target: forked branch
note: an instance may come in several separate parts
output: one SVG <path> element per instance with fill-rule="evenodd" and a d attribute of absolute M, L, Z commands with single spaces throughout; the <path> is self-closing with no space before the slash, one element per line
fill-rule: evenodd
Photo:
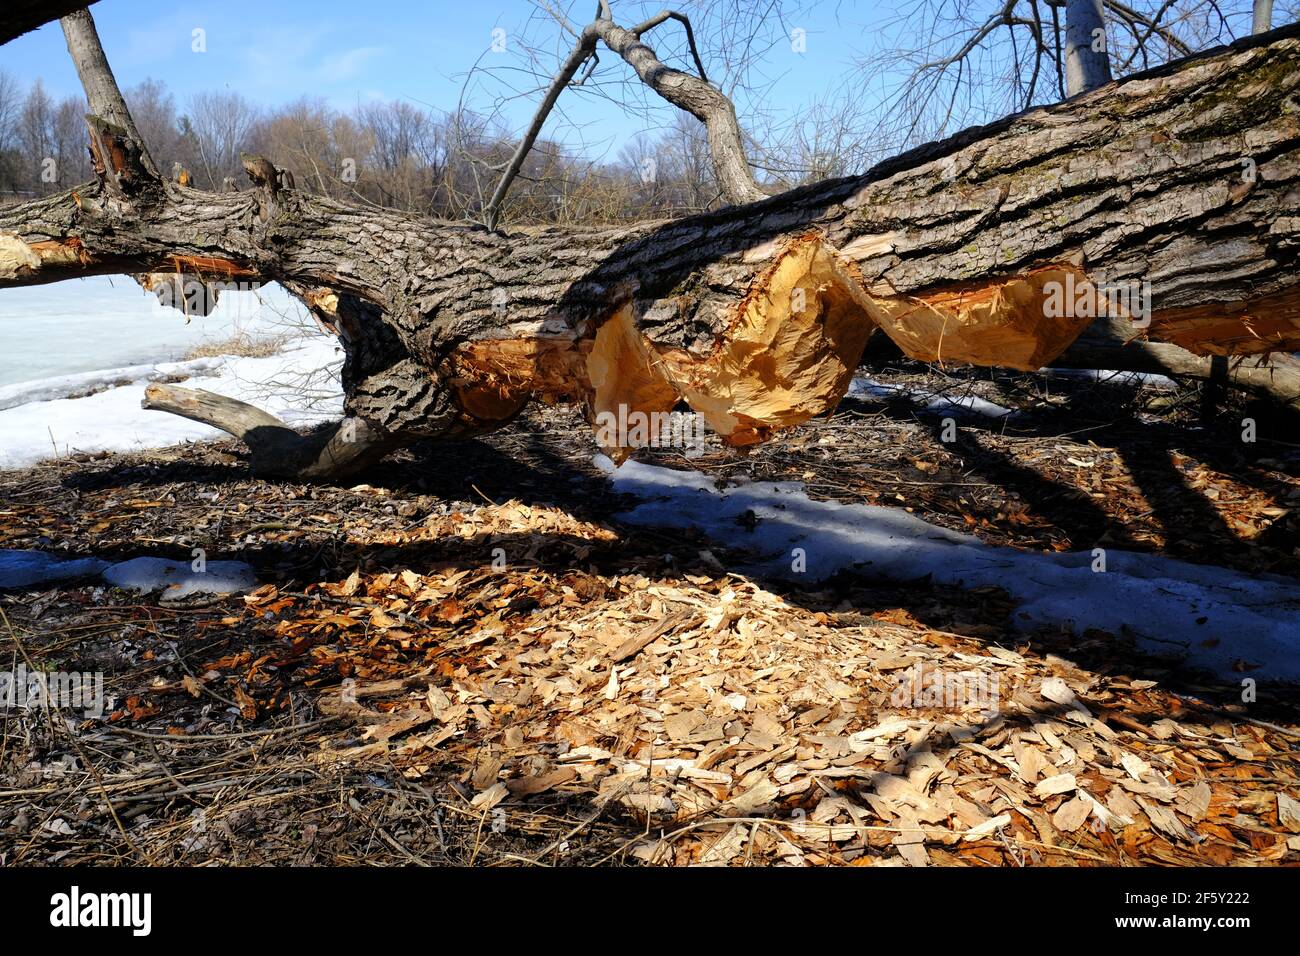
<path fill-rule="evenodd" d="M 732 101 L 708 81 L 689 20 L 685 15 L 669 9 L 630 29 L 615 24 L 607 3 L 602 3 L 600 16 L 581 30 L 574 47 L 551 81 L 529 127 L 512 156 L 484 212 L 484 220 L 491 229 L 496 227 L 504 200 L 563 90 L 572 82 L 582 65 L 595 55 L 597 44 L 602 43 L 629 64 L 645 84 L 667 101 L 697 117 L 706 127 L 714 174 L 724 198 L 734 205 L 766 199 L 767 194 L 759 187 L 746 158 L 742 134 Z M 641 38 L 643 34 L 671 18 L 683 24 L 699 77 L 668 67 Z"/>

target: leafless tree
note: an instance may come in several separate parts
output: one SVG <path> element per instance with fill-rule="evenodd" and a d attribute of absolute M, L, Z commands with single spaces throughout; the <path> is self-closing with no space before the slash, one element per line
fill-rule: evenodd
<path fill-rule="evenodd" d="M 870 122 L 892 150 L 938 137 L 953 130 L 1077 94 L 1119 76 L 1167 62 L 1251 32 L 1257 5 L 1250 0 L 919 0 L 904 7 L 872 36 L 870 53 L 860 61 L 864 84 L 885 84 L 889 91 Z"/>
<path fill-rule="evenodd" d="M 232 92 L 211 92 L 197 94 L 190 100 L 186 116 L 196 152 L 196 173 L 201 173 L 204 185 L 216 189 L 226 177 L 242 176 L 240 153 L 254 148 L 251 136 L 256 126 L 259 111 L 240 94 Z"/>

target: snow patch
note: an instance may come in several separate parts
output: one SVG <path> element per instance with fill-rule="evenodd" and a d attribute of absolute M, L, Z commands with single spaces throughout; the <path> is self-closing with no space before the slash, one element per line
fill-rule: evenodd
<path fill-rule="evenodd" d="M 64 559 L 41 551 L 0 550 L 0 589 L 13 589 L 97 575 L 108 566 L 108 562 L 96 558 Z"/>
<path fill-rule="evenodd" d="M 1100 382 L 1106 384 L 1138 385 L 1165 388 L 1174 388 L 1177 384 L 1170 378 L 1161 374 L 1130 372 L 1111 370 L 1051 368 L 1044 368 L 1039 373 L 1047 377 Z"/>
<path fill-rule="evenodd" d="M 994 586 L 1007 590 L 1021 605 L 1015 616 L 1019 627 L 1064 626 L 1078 634 L 1089 628 L 1132 636 L 1146 652 L 1175 658 L 1234 680 L 1240 680 L 1239 662 L 1257 666 L 1259 677 L 1300 683 L 1300 584 L 1279 576 L 1251 576 L 1219 568 L 1106 548 L 1104 572 L 1095 572 L 1092 552 L 1038 553 L 988 545 L 974 537 L 940 528 L 900 509 L 811 500 L 798 483 L 757 482 L 721 490 L 700 472 L 673 470 L 630 461 L 615 469 L 609 459 L 599 455 L 596 464 L 610 476 L 615 491 L 635 495 L 644 501 L 621 518 L 631 524 L 697 529 L 728 544 L 758 552 L 762 559 L 748 570 L 785 579 L 818 582 L 844 568 L 896 583 L 928 578 L 936 584 L 967 588 Z M 800 559 L 803 572 L 793 570 Z"/>
<path fill-rule="evenodd" d="M 1018 412 L 975 396 L 959 396 L 937 395 L 920 390 L 908 389 L 902 386 L 881 383 L 863 375 L 853 379 L 847 394 L 851 397 L 870 397 L 888 401 L 903 399 L 932 412 L 957 416 L 973 416 L 1000 420 L 1016 416 Z"/>
<path fill-rule="evenodd" d="M 7 410 L 24 404 L 87 396 L 107 388 L 179 378 L 184 378 L 205 373 L 220 373 L 227 359 L 214 357 L 182 362 L 167 362 L 150 365 L 138 365 L 70 374 L 0 386 L 0 410 Z"/>
<path fill-rule="evenodd" d="M 27 403 L 0 407 L 0 469 L 22 468 L 50 458 L 79 452 L 130 451 L 228 437 L 221 431 L 168 413 L 141 409 L 143 389 L 150 382 L 188 372 L 192 377 L 185 385 L 251 402 L 296 428 L 342 417 L 343 399 L 337 374 L 342 355 L 334 338 L 320 334 L 292 342 L 279 354 L 266 357 L 225 357 L 91 373 L 5 387 L 0 396 L 11 400 L 29 395 Z M 92 383 L 115 385 L 83 398 L 65 398 Z M 127 371 L 134 374 L 128 385 L 116 385 Z"/>
<path fill-rule="evenodd" d="M 256 580 L 253 568 L 244 562 L 226 561 L 208 562 L 202 572 L 195 571 L 190 564 L 159 558 L 141 557 L 110 566 L 102 575 L 107 584 L 144 593 L 165 592 L 164 597 L 169 601 L 195 594 L 223 595 L 243 592 L 255 588 Z"/>
<path fill-rule="evenodd" d="M 249 591 L 257 585 L 254 569 L 244 562 L 228 561 L 207 562 L 202 572 L 194 571 L 191 564 L 153 557 L 141 557 L 114 564 L 98 558 L 65 559 L 42 551 L 0 550 L 0 589 L 32 588 L 78 578 L 99 576 L 110 585 L 143 593 L 165 592 L 164 598 L 172 600 L 195 594 L 222 595 Z"/>

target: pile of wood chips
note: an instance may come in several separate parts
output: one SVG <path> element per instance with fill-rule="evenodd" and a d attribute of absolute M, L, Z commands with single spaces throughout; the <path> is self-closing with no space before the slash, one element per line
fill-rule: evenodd
<path fill-rule="evenodd" d="M 566 841 L 577 842 L 584 824 L 608 813 L 631 818 L 640 826 L 614 853 L 658 864 L 839 863 L 895 865 L 1260 864 L 1300 858 L 1300 786 L 1293 757 L 1298 732 L 1199 706 L 1147 681 L 1089 672 L 1061 657 L 1027 648 L 1012 634 L 975 638 L 927 628 L 902 611 L 829 613 L 805 608 L 738 576 L 554 575 L 530 563 L 559 540 L 576 555 L 618 539 L 614 531 L 555 510 L 512 503 L 436 518 L 414 532 L 376 534 L 375 546 L 462 539 L 489 554 L 499 542 L 531 542 L 508 566 L 361 574 L 293 596 L 267 585 L 246 599 L 249 613 L 278 638 L 273 650 L 212 661 L 209 675 L 238 670 L 246 718 L 277 705 L 288 671 L 323 689 L 322 710 L 367 726 L 353 746 L 321 749 L 318 763 L 395 766 L 413 782 L 454 773 L 456 786 L 492 833 L 507 831 L 515 814 L 552 794 L 591 808 Z M 937 675 L 953 675 L 994 695 L 971 702 L 925 695 Z"/>

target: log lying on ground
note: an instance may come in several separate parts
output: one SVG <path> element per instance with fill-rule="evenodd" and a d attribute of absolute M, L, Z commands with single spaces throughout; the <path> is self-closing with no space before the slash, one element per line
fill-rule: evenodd
<path fill-rule="evenodd" d="M 1197 355 L 1175 344 L 1134 339 L 1132 327 L 1120 321 L 1100 320 L 1085 331 L 1052 365 L 1062 368 L 1111 369 L 1118 371 L 1159 374 L 1174 378 L 1208 382 L 1223 382 L 1235 388 L 1269 399 L 1286 408 L 1300 413 L 1300 359 L 1288 354 L 1268 355 L 1251 354 L 1232 357 L 1224 364 L 1217 355 Z"/>
<path fill-rule="evenodd" d="M 167 412 L 219 428 L 242 440 L 249 447 L 257 474 L 276 477 L 290 477 L 308 481 L 344 476 L 374 463 L 398 446 L 389 436 L 378 434 L 362 420 L 349 417 L 337 425 L 303 436 L 275 417 L 245 402 L 203 390 L 183 388 L 165 384 L 151 384 L 146 388 L 142 408 Z"/>
<path fill-rule="evenodd" d="M 265 175 L 251 191 L 217 195 L 149 178 L 138 148 L 122 128 L 94 121 L 100 182 L 0 212 L 0 288 L 105 272 L 181 273 L 211 280 L 217 271 L 352 299 L 370 309 L 363 326 L 386 340 L 384 368 L 368 369 L 350 384 L 350 399 L 385 440 L 462 433 L 507 422 L 531 398 L 584 403 L 594 415 L 613 406 L 644 412 L 671 409 L 679 400 L 700 411 L 730 444 L 743 445 L 836 405 L 868 337 L 880 327 L 910 355 L 927 360 L 1037 368 L 1056 359 L 1096 316 L 1121 318 L 1096 291 L 1099 284 L 1150 282 L 1152 341 L 1169 332 L 1188 342 L 1188 329 L 1211 329 L 1199 346 L 1239 351 L 1249 316 L 1283 315 L 1268 339 L 1270 349 L 1300 348 L 1295 264 L 1300 235 L 1300 27 L 1282 30 L 1134 77 L 1055 106 L 970 131 L 888 161 L 862 176 L 823 182 L 768 199 L 674 222 L 620 228 L 538 228 L 505 233 L 360 207 L 276 187 Z M 1068 285 L 1078 293 L 1067 315 L 1048 315 L 1049 284 Z M 410 408 L 435 410 L 431 420 L 413 421 Z M 409 397 L 386 405 L 385 388 Z M 365 402 L 351 394 L 375 381 Z"/>

